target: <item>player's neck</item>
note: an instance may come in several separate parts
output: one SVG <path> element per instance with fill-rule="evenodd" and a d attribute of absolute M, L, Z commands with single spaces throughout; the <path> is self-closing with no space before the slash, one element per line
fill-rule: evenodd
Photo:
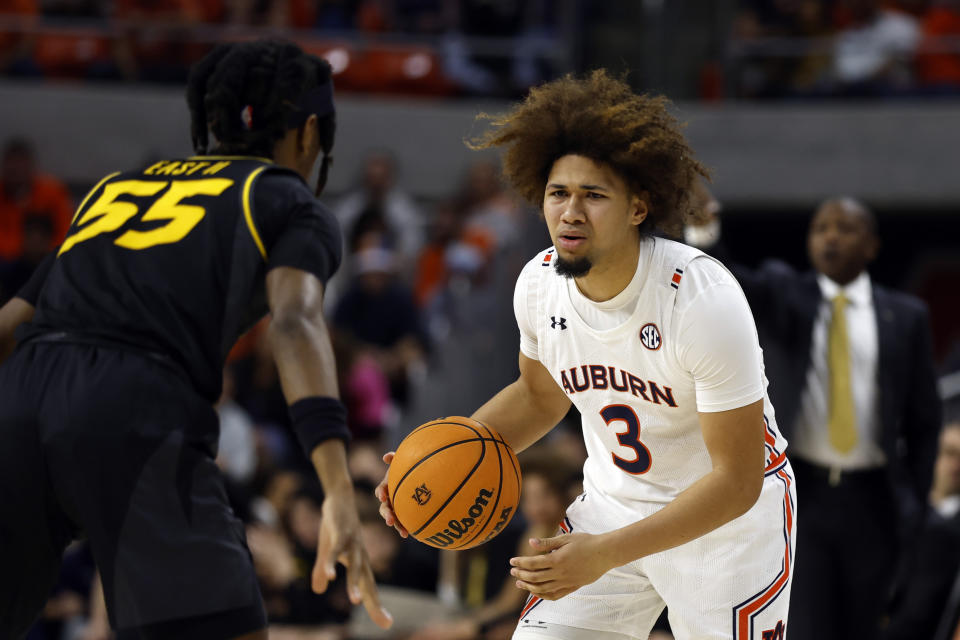
<path fill-rule="evenodd" d="M 579 291 L 586 297 L 595 302 L 602 302 L 611 299 L 623 291 L 629 284 L 633 278 L 637 268 L 639 257 L 640 243 L 639 238 L 634 242 L 621 249 L 610 253 L 610 260 L 598 260 L 587 275 L 574 279 Z"/>

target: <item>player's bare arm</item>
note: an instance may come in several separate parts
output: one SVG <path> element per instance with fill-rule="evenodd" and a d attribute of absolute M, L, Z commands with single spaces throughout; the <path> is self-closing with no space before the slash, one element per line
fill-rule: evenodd
<path fill-rule="evenodd" d="M 10 355 L 15 345 L 14 332 L 19 325 L 32 319 L 34 312 L 34 306 L 19 297 L 14 297 L 0 308 L 0 364 Z"/>
<path fill-rule="evenodd" d="M 485 424 L 500 434 L 515 452 L 523 451 L 545 435 L 565 416 L 572 403 L 541 363 L 520 353 L 519 358 L 520 375 L 517 380 L 504 388 L 477 410 L 471 417 Z M 399 522 L 390 503 L 387 490 L 386 474 L 374 493 L 381 502 L 380 513 L 387 525 L 395 528 L 402 537 L 407 537 L 408 533 Z M 388 465 L 393 461 L 394 452 L 389 452 L 382 457 Z"/>
<path fill-rule="evenodd" d="M 317 397 L 336 398 L 338 394 L 334 356 L 322 310 L 323 285 L 315 276 L 299 269 L 279 267 L 269 271 L 266 280 L 267 297 L 272 317 L 268 333 L 285 398 L 290 405 L 307 398 Z M 335 562 L 339 560 L 347 567 L 348 594 L 354 605 L 362 602 L 372 619 L 381 627 L 389 627 L 393 620 L 390 614 L 381 606 L 367 555 L 361 543 L 359 522 L 354 501 L 352 482 L 348 473 L 344 442 L 331 437 L 312 449 L 310 456 L 325 492 L 317 559 L 312 575 L 312 587 L 321 594 L 335 577 Z"/>
<path fill-rule="evenodd" d="M 520 453 L 545 435 L 565 416 L 571 405 L 571 401 L 545 367 L 540 362 L 519 353 L 520 374 L 517 380 L 503 389 L 475 412 L 471 417 L 486 424 L 502 435 L 515 452 Z"/>
<path fill-rule="evenodd" d="M 651 554 L 675 547 L 700 537 L 745 513 L 759 498 L 764 476 L 764 437 L 763 400 L 743 407 L 715 413 L 699 413 L 701 429 L 712 463 L 712 470 L 677 496 L 674 500 L 654 515 L 622 528 L 598 535 L 573 533 L 542 540 L 532 539 L 530 544 L 545 555 L 512 558 L 511 563 L 518 586 L 544 599 L 554 600 L 596 580 L 610 570 Z"/>

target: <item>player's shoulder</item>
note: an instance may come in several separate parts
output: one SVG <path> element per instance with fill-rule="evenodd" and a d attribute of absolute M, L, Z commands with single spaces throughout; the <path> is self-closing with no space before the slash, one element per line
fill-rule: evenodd
<path fill-rule="evenodd" d="M 543 286 L 543 281 L 551 276 L 555 275 L 555 270 L 552 268 L 556 259 L 556 249 L 552 246 L 540 251 L 525 264 L 517 278 L 516 292 L 528 294 L 536 294 Z"/>
<path fill-rule="evenodd" d="M 258 200 L 268 199 L 288 205 L 308 204 L 321 206 L 319 202 L 302 177 L 291 169 L 275 165 L 266 165 L 261 173 L 256 177 L 256 181 L 253 185 L 253 190 Z"/>
<path fill-rule="evenodd" d="M 698 249 L 672 240 L 656 237 L 646 241 L 653 244 L 651 265 L 649 271 L 649 277 L 654 278 L 659 286 L 671 288 L 676 294 L 676 306 L 683 307 L 698 297 L 700 293 L 719 287 L 728 286 L 739 289 L 739 284 L 731 272 L 719 261 Z"/>
<path fill-rule="evenodd" d="M 552 267 L 556 259 L 556 255 L 555 246 L 551 246 L 543 249 L 536 253 L 524 266 L 523 272 L 530 272 L 539 273 L 545 271 L 553 271 L 549 268 Z"/>

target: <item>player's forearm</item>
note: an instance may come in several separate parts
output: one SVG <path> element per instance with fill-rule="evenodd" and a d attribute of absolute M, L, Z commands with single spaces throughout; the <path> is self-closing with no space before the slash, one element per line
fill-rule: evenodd
<path fill-rule="evenodd" d="M 553 428 L 564 416 L 569 407 L 554 406 L 538 401 L 537 397 L 528 390 L 520 379 L 504 388 L 475 412 L 471 417 L 489 426 L 502 435 L 514 451 L 519 453 L 537 441 Z"/>
<path fill-rule="evenodd" d="M 315 396 L 338 397 L 335 360 L 326 326 L 322 319 L 292 314 L 288 316 L 277 316 L 272 319 L 268 331 L 268 336 L 278 371 L 281 385 L 287 404 L 291 405 L 304 398 Z"/>
<path fill-rule="evenodd" d="M 310 458 L 326 494 L 330 495 L 334 493 L 341 494 L 348 491 L 352 496 L 353 488 L 352 480 L 347 467 L 346 448 L 343 441 L 339 439 L 331 439 L 322 443 L 313 449 Z"/>
<path fill-rule="evenodd" d="M 671 502 L 658 512 L 631 525 L 603 534 L 607 539 L 606 547 L 610 552 L 611 567 L 621 566 L 640 558 L 684 544 L 708 533 L 745 513 L 751 508 L 758 498 L 762 484 L 762 475 L 759 481 L 740 472 L 715 469 L 682 492 Z"/>

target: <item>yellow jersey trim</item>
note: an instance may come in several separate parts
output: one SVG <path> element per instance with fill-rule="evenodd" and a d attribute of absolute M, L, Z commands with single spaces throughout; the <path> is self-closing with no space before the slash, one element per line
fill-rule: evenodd
<path fill-rule="evenodd" d="M 248 176 L 243 187 L 242 200 L 244 215 L 249 231 L 263 259 L 267 261 L 267 253 L 254 223 L 250 199 L 250 193 L 254 179 L 268 167 L 259 167 Z"/>
<path fill-rule="evenodd" d="M 207 155 L 199 156 L 195 155 L 187 158 L 189 160 L 223 159 L 226 160 L 232 159 L 237 160 L 254 160 L 271 164 L 275 164 L 272 159 L 257 156 L 235 155 Z"/>
<path fill-rule="evenodd" d="M 109 180 L 121 174 L 121 172 L 117 171 L 101 179 L 86 195 L 76 210 L 71 222 L 71 226 L 75 223 L 78 216 L 94 193 L 95 193 Z"/>

